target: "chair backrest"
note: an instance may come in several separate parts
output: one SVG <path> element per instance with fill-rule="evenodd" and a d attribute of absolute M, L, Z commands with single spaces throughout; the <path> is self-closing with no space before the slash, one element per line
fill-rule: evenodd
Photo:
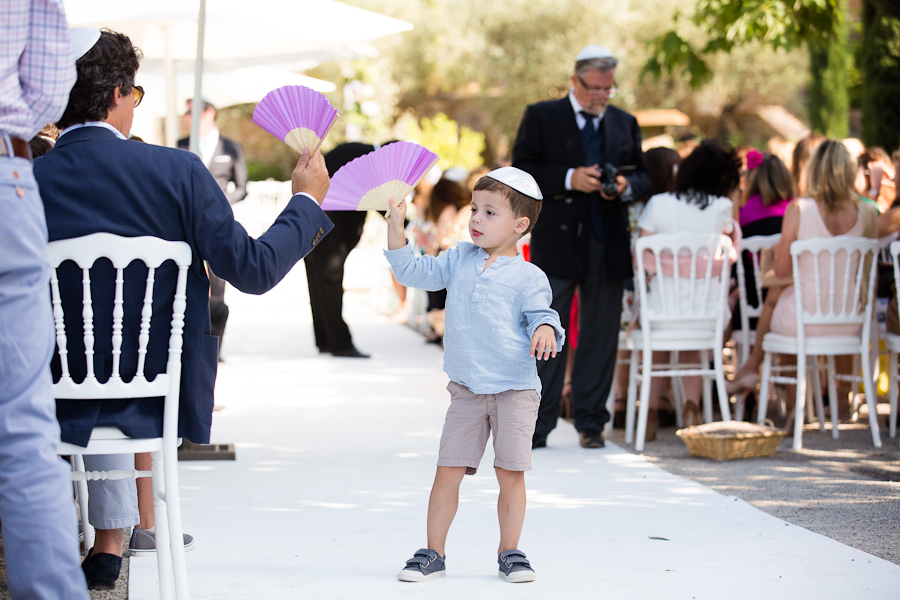
<path fill-rule="evenodd" d="M 153 237 L 138 237 L 128 238 L 106 233 L 97 233 L 77 238 L 48 243 L 47 255 L 51 268 L 51 294 L 61 372 L 61 379 L 53 385 L 53 392 L 56 399 L 101 399 L 165 397 L 164 416 L 164 431 L 177 430 L 177 421 L 186 294 L 187 272 L 192 260 L 191 247 L 185 242 L 168 241 Z M 172 308 L 166 370 L 151 380 L 146 379 L 144 366 L 149 341 L 156 268 L 169 260 L 175 261 L 178 271 Z M 95 340 L 94 316 L 90 272 L 95 261 L 108 258 L 116 272 L 113 301 L 112 322 L 112 371 L 109 380 L 101 383 L 96 376 L 94 366 Z M 66 261 L 73 261 L 82 271 L 82 314 L 85 356 L 87 373 L 82 383 L 76 383 L 70 373 L 64 311 L 57 269 Z M 125 311 L 140 311 L 140 327 L 137 336 L 137 371 L 130 381 L 124 381 L 120 373 Z M 123 306 L 124 270 L 135 260 L 142 261 L 148 268 L 142 306 Z M 169 427 L 170 419 L 174 420 L 175 427 Z"/>
<path fill-rule="evenodd" d="M 741 250 L 742 255 L 737 262 L 737 273 L 742 330 L 746 332 L 750 330 L 749 323 L 749 318 L 759 318 L 763 308 L 762 281 L 762 274 L 760 268 L 760 256 L 762 251 L 766 249 L 773 250 L 781 241 L 781 233 L 767 236 L 754 236 L 743 238 Z M 752 268 L 754 287 L 757 302 L 755 306 L 749 304 L 747 289 L 747 279 L 743 257 L 749 256 Z"/>
<path fill-rule="evenodd" d="M 728 267 L 732 241 L 727 235 L 685 233 L 681 234 L 657 234 L 640 237 L 635 244 L 641 325 L 648 332 L 654 322 L 664 321 L 669 323 L 716 320 L 718 329 L 723 327 L 730 271 Z M 647 273 L 655 273 L 652 283 L 654 295 L 660 301 L 653 306 L 648 300 Z M 710 313 L 710 301 L 715 309 Z"/>
<path fill-rule="evenodd" d="M 830 238 L 816 238 L 794 241 L 790 248 L 792 261 L 797 321 L 797 335 L 801 343 L 806 334 L 805 325 L 861 325 L 864 343 L 868 343 L 872 316 L 879 245 L 878 241 L 863 237 L 841 235 Z M 812 260 L 801 265 L 805 253 Z"/>
<path fill-rule="evenodd" d="M 891 257 L 894 276 L 895 290 L 899 306 L 900 304 L 900 241 L 895 241 L 889 244 L 889 252 Z"/>

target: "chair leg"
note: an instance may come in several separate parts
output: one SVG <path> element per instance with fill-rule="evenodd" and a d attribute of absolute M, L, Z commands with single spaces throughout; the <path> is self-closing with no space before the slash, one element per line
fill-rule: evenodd
<path fill-rule="evenodd" d="M 892 351 L 890 354 L 889 391 L 890 410 L 889 421 L 889 434 L 892 439 L 896 437 L 898 398 L 898 353 Z"/>
<path fill-rule="evenodd" d="M 810 371 L 810 375 L 812 382 L 812 391 L 815 402 L 815 407 L 818 414 L 819 427 L 821 432 L 825 433 L 825 421 L 823 400 L 821 390 L 818 357 L 813 357 L 812 362 L 812 368 Z"/>
<path fill-rule="evenodd" d="M 640 397 L 640 404 L 638 414 L 635 449 L 638 453 L 643 452 L 645 441 L 649 407 L 650 392 L 652 376 L 652 350 L 646 349 L 643 352 L 642 363 L 642 371 Z"/>
<path fill-rule="evenodd" d="M 868 347 L 862 347 L 862 353 L 861 360 L 863 372 L 863 384 L 866 401 L 869 413 L 869 422 L 872 433 L 874 448 L 881 448 L 881 442 L 877 414 L 877 400 L 875 387 L 871 375 L 871 365 Z"/>
<path fill-rule="evenodd" d="M 174 578 L 172 562 L 167 503 L 167 497 L 164 474 L 165 470 L 163 451 L 153 451 L 151 455 L 151 466 L 155 531 L 156 551 L 158 566 L 159 582 L 161 599 L 170 599 L 175 597 Z"/>
<path fill-rule="evenodd" d="M 165 462 L 168 466 L 164 471 L 166 498 L 171 549 L 171 557 L 174 574 L 175 592 L 177 600 L 189 600 L 190 596 L 187 581 L 187 575 L 183 537 L 183 529 L 180 505 L 180 490 L 178 474 L 177 448 L 173 443 L 170 447 L 164 447 L 163 453 Z"/>
<path fill-rule="evenodd" d="M 615 407 L 615 403 L 616 381 L 615 372 L 618 371 L 618 363 L 614 370 L 614 374 L 609 393 L 607 398 L 606 407 L 609 417 L 609 419 L 604 426 L 604 434 L 607 438 L 612 433 Z"/>
<path fill-rule="evenodd" d="M 805 411 L 807 395 L 807 385 L 806 368 L 807 356 L 801 352 L 797 356 L 797 367 L 795 409 L 794 432 L 793 449 L 798 450 L 802 449 L 802 437 L 805 415 Z"/>
<path fill-rule="evenodd" d="M 673 376 L 670 380 L 671 384 L 673 399 L 675 403 L 676 419 L 676 424 L 677 428 L 684 428 L 683 408 L 685 401 L 685 395 L 682 377 Z M 672 351 L 670 354 L 670 362 L 674 364 L 679 364 L 679 351 Z"/>
<path fill-rule="evenodd" d="M 703 411 L 705 424 L 713 422 L 712 389 L 712 384 L 711 377 L 707 376 L 702 376 Z M 700 367 L 703 369 L 708 368 L 709 358 L 707 350 L 700 350 Z"/>
<path fill-rule="evenodd" d="M 829 396 L 829 407 L 831 415 L 832 425 L 832 435 L 833 439 L 838 439 L 839 435 L 839 430 L 838 423 L 839 419 L 838 410 L 838 395 L 836 381 L 836 373 L 834 356 L 827 356 L 827 363 L 828 382 Z"/>
<path fill-rule="evenodd" d="M 626 405 L 625 444 L 632 444 L 634 441 L 635 413 L 636 401 L 637 397 L 638 371 L 640 356 L 640 352 L 633 349 L 629 369 L 629 379 Z"/>
<path fill-rule="evenodd" d="M 764 357 L 761 383 L 758 400 L 757 415 L 757 423 L 763 422 L 766 418 L 767 409 L 770 390 L 770 382 L 772 362 L 772 354 L 768 352 L 764 352 Z"/>
<path fill-rule="evenodd" d="M 82 531 L 84 539 L 85 552 L 94 546 L 95 536 L 94 527 L 89 523 L 88 500 L 88 491 L 87 480 L 76 481 L 75 487 L 81 518 Z M 85 469 L 83 455 L 77 454 L 73 456 L 74 462 L 74 470 L 84 473 Z"/>
<path fill-rule="evenodd" d="M 859 383 L 858 381 L 853 384 L 850 401 L 850 418 L 851 422 L 856 423 L 859 417 L 858 411 L 859 409 Z M 854 355 L 852 365 L 851 375 L 857 377 L 860 372 L 860 359 L 859 355 Z"/>
<path fill-rule="evenodd" d="M 716 386 L 719 399 L 720 410 L 723 421 L 731 421 L 731 417 L 729 403 L 730 399 L 725 387 L 725 381 L 723 367 L 723 362 L 721 348 L 717 351 L 713 349 L 713 354 Z M 742 415 L 742 405 L 740 411 Z"/>
<path fill-rule="evenodd" d="M 806 392 L 807 390 L 805 406 L 806 413 L 805 422 L 812 423 L 815 419 L 815 415 L 813 393 L 812 386 L 809 379 L 809 371 L 804 376 L 807 382 Z"/>

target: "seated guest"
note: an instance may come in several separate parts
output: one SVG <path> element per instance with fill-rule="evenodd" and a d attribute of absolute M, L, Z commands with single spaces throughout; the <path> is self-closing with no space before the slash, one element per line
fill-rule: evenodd
<path fill-rule="evenodd" d="M 184 327 L 178 435 L 196 443 L 209 443 L 216 369 L 217 339 L 210 334 L 209 287 L 204 260 L 224 279 L 246 293 L 262 294 L 273 287 L 333 227 L 319 207 L 330 185 L 322 155 L 302 155 L 292 175 L 293 198 L 269 230 L 258 239 L 252 239 L 235 219 L 227 199 L 198 156 L 186 152 L 127 140 L 135 111 L 144 91 L 133 84 L 142 54 L 125 35 L 105 30 L 76 61 L 77 79 L 58 125 L 62 131 L 54 150 L 36 161 L 34 169 L 44 203 L 50 242 L 104 231 L 126 237 L 149 236 L 189 243 L 194 257 L 187 277 L 187 303 Z M 118 579 L 123 541 L 121 528 L 139 523 L 134 480 L 90 482 L 90 521 L 97 529 L 96 544 L 82 566 L 91 587 L 110 587 Z M 94 426 L 114 426 L 130 437 L 156 437 L 162 435 L 162 402 L 158 397 L 119 401 L 57 401 L 57 410 L 63 441 L 86 446 Z M 107 380 L 112 369 L 111 328 L 112 293 L 94 294 L 96 371 L 99 381 Z M 141 312 L 127 308 L 141 305 L 144 284 L 128 274 L 146 268 L 136 263 L 126 270 L 124 330 L 137 330 Z M 81 323 L 71 322 L 67 341 L 70 372 L 76 381 L 85 376 L 86 366 Z M 81 272 L 70 262 L 58 271 L 63 306 L 75 307 L 81 304 Z M 133 455 L 85 457 L 87 469 L 134 469 Z M 145 373 L 149 380 L 166 369 L 167 345 L 150 343 L 147 351 Z M 116 274 L 109 264 L 98 263 L 90 272 L 94 290 L 113 290 Z M 169 261 L 156 270 L 155 290 L 173 292 L 177 269 Z M 137 373 L 137 352 L 121 353 L 121 377 L 128 381 Z M 169 323 L 172 307 L 154 306 L 154 322 Z M 51 368 L 56 378 L 60 373 L 59 358 L 54 358 Z"/>
<path fill-rule="evenodd" d="M 859 198 L 854 189 L 857 167 L 857 163 L 842 143 L 834 140 L 826 140 L 816 148 L 809 161 L 805 191 L 808 197 L 802 197 L 790 203 L 784 215 L 781 241 L 776 250 L 774 264 L 775 276 L 790 277 L 792 272 L 791 244 L 797 240 L 845 236 L 876 238 L 878 214 L 875 207 Z M 771 320 L 771 331 L 786 336 L 797 336 L 795 284 L 784 289 L 774 308 Z M 810 312 L 816 312 L 816 274 L 815 261 L 829 260 L 824 256 L 816 258 L 806 253 L 799 257 L 800 284 L 803 291 L 803 309 Z M 844 272 L 854 274 L 859 262 L 859 255 L 848 257 L 843 252 L 834 256 L 834 280 L 830 281 L 826 274 L 818 283 L 821 293 L 826 299 L 830 285 L 839 290 L 844 287 Z M 855 335 L 859 333 L 859 325 L 807 325 L 805 335 Z M 844 404 L 847 388 L 843 385 L 838 394 L 839 407 Z M 791 430 L 794 411 L 789 409 L 786 430 Z M 837 369 L 839 373 L 849 373 L 848 365 L 838 362 Z M 840 311 L 840 298 L 836 298 L 834 310 Z"/>
<path fill-rule="evenodd" d="M 747 165 L 749 172 L 743 196 L 745 200 L 739 214 L 739 221 L 744 237 L 763 235 L 774 235 L 780 233 L 785 210 L 795 195 L 793 180 L 786 166 L 778 157 L 767 153 L 763 154 L 754 150 L 749 153 Z M 726 386 L 729 393 L 735 393 L 756 388 L 758 368 L 763 359 L 762 338 L 768 331 L 773 310 L 784 285 L 769 285 L 763 282 L 767 290 L 762 311 L 756 325 L 756 340 L 749 358 L 740 368 L 732 381 L 727 382 Z M 745 267 L 747 300 L 750 305 L 757 306 L 758 302 L 751 258 L 746 255 L 742 258 Z M 764 252 L 761 260 L 765 271 L 766 258 L 772 256 Z M 740 328 L 740 320 L 733 318 L 733 327 Z"/>
<path fill-rule="evenodd" d="M 799 199 L 789 204 L 783 220 L 781 241 L 776 251 L 774 269 L 778 277 L 789 277 L 792 273 L 791 244 L 796 240 L 833 237 L 841 235 L 875 238 L 877 231 L 877 211 L 872 205 L 861 201 L 854 192 L 856 163 L 841 142 L 828 139 L 816 149 L 809 161 L 806 191 L 809 197 Z M 796 309 L 793 284 L 784 290 L 775 306 L 771 323 L 771 331 L 787 336 L 796 336 Z M 807 253 L 799 258 L 804 309 L 815 313 L 814 258 Z M 859 325 L 819 325 L 807 327 L 807 335 L 856 335 L 859 330 Z M 825 276 L 820 283 L 824 294 L 828 293 L 829 285 L 842 290 L 847 255 L 840 254 L 835 257 L 835 281 L 829 282 Z M 851 257 L 850 273 L 854 273 L 859 256 Z"/>
<path fill-rule="evenodd" d="M 679 165 L 673 192 L 660 193 L 650 198 L 638 222 L 641 235 L 685 233 L 733 233 L 733 204 L 739 193 L 741 160 L 735 151 L 724 147 L 716 140 L 706 139 Z M 703 302 L 708 314 L 714 314 L 718 308 L 719 297 L 711 290 L 705 290 L 703 281 L 698 279 L 692 292 L 686 284 L 678 286 L 680 297 L 676 300 L 679 306 L 686 306 L 691 300 Z M 688 377 L 684 379 L 686 399 L 682 410 L 686 426 L 699 423 L 699 401 L 701 390 L 700 377 Z M 660 280 L 670 290 L 675 288 L 670 276 L 658 275 L 650 284 L 647 301 L 651 307 L 660 306 Z M 700 363 L 699 352 L 681 352 L 680 360 L 689 363 Z M 698 322 L 696 327 L 705 327 L 706 323 Z M 708 292 L 704 299 L 704 290 Z"/>

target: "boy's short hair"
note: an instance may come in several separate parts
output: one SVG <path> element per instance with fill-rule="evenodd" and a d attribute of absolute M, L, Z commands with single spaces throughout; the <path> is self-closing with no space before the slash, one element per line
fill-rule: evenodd
<path fill-rule="evenodd" d="M 473 191 L 485 191 L 499 194 L 508 200 L 511 208 L 516 218 L 527 217 L 529 220 L 529 226 L 521 235 L 523 236 L 531 231 L 536 223 L 542 207 L 542 201 L 531 197 L 516 190 L 508 185 L 487 176 L 482 176 L 475 184 Z"/>

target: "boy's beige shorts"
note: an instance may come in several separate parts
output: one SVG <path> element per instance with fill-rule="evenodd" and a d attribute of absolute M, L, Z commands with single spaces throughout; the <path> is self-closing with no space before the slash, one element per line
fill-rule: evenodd
<path fill-rule="evenodd" d="M 447 388 L 451 395 L 451 403 L 446 416 L 440 444 L 438 466 L 467 467 L 466 474 L 474 474 L 484 453 L 489 435 L 493 432 L 494 466 L 511 471 L 531 471 L 531 448 L 541 396 L 534 390 L 510 390 L 495 394 L 476 394 L 464 386 L 451 381 Z"/>

